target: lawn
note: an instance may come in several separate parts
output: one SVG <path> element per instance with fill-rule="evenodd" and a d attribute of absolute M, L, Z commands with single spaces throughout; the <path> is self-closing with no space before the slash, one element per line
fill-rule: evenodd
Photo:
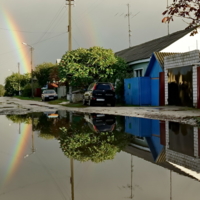
<path fill-rule="evenodd" d="M 33 97 L 35 98 L 31 97 L 26 97 L 18 96 L 14 96 L 14 98 L 17 98 L 23 100 L 28 100 L 41 101 L 41 97 Z"/>

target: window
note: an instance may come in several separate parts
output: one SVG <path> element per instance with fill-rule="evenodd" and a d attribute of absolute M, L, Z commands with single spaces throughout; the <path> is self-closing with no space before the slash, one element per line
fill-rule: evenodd
<path fill-rule="evenodd" d="M 111 88 L 112 90 L 111 85 L 107 84 L 98 84 L 96 88 L 98 90 L 111 90 Z"/>
<path fill-rule="evenodd" d="M 142 75 L 143 69 L 136 69 L 138 70 L 134 70 L 134 77 L 142 77 Z"/>

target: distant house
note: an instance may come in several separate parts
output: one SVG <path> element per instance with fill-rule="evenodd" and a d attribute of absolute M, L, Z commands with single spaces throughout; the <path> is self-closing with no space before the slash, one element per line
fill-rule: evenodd
<path fill-rule="evenodd" d="M 193 29 L 189 29 L 185 30 L 182 30 L 163 37 L 152 40 L 139 45 L 135 46 L 116 52 L 116 55 L 125 59 L 127 63 L 130 67 L 133 74 L 133 77 L 140 77 L 145 75 L 147 67 L 153 52 L 179 52 L 177 53 L 185 52 L 197 49 L 200 47 L 200 33 L 194 36 L 190 36 L 190 32 L 191 33 Z"/>
<path fill-rule="evenodd" d="M 61 60 L 62 59 L 56 59 L 56 64 L 59 64 Z"/>

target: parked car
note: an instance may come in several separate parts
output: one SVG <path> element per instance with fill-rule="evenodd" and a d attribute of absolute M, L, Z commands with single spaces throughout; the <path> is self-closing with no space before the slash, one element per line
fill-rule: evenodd
<path fill-rule="evenodd" d="M 83 95 L 83 105 L 87 105 L 87 104 L 91 106 L 97 104 L 97 103 L 100 104 L 100 103 L 105 105 L 110 104 L 111 106 L 115 106 L 115 91 L 113 86 L 112 83 L 104 82 L 97 82 L 99 83 L 94 83 L 90 84 L 87 90 Z"/>
<path fill-rule="evenodd" d="M 42 101 L 51 100 L 58 99 L 58 96 L 55 90 L 44 90 L 41 95 L 41 97 Z"/>
<path fill-rule="evenodd" d="M 84 117 L 85 120 L 88 124 L 89 128 L 93 131 L 98 133 L 99 132 L 112 132 L 114 130 L 115 126 L 115 124 L 116 120 L 114 115 L 110 115 L 94 113 L 89 113 L 91 114 L 85 114 Z"/>

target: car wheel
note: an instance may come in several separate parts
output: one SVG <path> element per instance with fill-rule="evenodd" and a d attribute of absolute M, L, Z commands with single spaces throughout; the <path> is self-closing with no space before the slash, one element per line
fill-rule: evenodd
<path fill-rule="evenodd" d="M 115 102 L 111 102 L 111 106 L 114 107 L 115 107 Z"/>
<path fill-rule="evenodd" d="M 83 98 L 82 104 L 85 105 L 87 105 L 87 103 L 85 99 Z"/>
<path fill-rule="evenodd" d="M 88 103 L 89 106 L 94 106 L 94 102 L 90 99 Z"/>

